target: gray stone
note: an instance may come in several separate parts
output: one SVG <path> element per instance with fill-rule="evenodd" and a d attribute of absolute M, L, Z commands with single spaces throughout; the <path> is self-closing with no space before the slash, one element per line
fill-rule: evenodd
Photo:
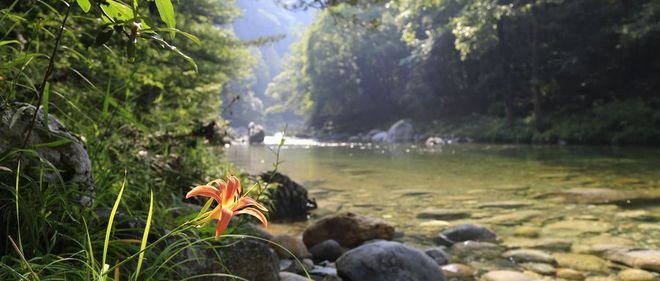
<path fill-rule="evenodd" d="M 183 276 L 189 276 L 212 273 L 226 273 L 241 277 L 249 280 L 272 281 L 279 281 L 279 260 L 276 253 L 265 243 L 257 240 L 224 238 L 219 242 L 223 245 L 220 251 L 214 251 L 210 249 L 197 247 L 188 247 L 182 254 L 186 258 L 181 267 Z M 213 280 L 233 280 L 233 278 L 223 278 Z M 220 255 L 221 263 L 219 263 L 216 253 Z"/>
<path fill-rule="evenodd" d="M 481 225 L 475 224 L 461 224 L 447 229 L 443 231 L 438 235 L 437 240 L 441 245 L 450 246 L 455 243 L 459 242 L 468 241 L 494 241 L 497 239 L 497 235 L 491 230 Z"/>
<path fill-rule="evenodd" d="M 446 220 L 456 220 L 461 219 L 468 218 L 472 215 L 469 211 L 465 210 L 449 209 L 428 208 L 421 211 L 417 214 L 417 218 L 422 219 Z"/>
<path fill-rule="evenodd" d="M 269 171 L 261 174 L 260 176 L 263 181 L 267 183 L 273 183 L 278 184 L 273 188 L 269 188 L 268 191 L 272 204 L 269 209 L 269 220 L 278 221 L 298 221 L 307 220 L 310 212 L 318 207 L 314 199 L 309 198 L 306 188 L 294 181 L 282 173 Z"/>
<path fill-rule="evenodd" d="M 265 132 L 262 126 L 256 124 L 252 122 L 250 122 L 248 130 L 248 140 L 250 144 L 258 144 L 263 143 L 265 136 Z"/>
<path fill-rule="evenodd" d="M 444 265 L 448 263 L 450 256 L 446 251 L 444 247 L 433 247 L 435 248 L 426 249 L 424 252 L 429 256 L 439 265 Z"/>
<path fill-rule="evenodd" d="M 358 247 L 347 252 L 338 259 L 336 264 L 339 276 L 344 280 L 349 281 L 398 281 L 402 280 L 411 281 L 444 281 L 445 279 L 438 265 L 428 256 L 420 251 L 397 242 L 385 241 L 375 241 Z"/>
<path fill-rule="evenodd" d="M 315 245 L 309 249 L 312 255 L 312 257 L 315 262 L 328 261 L 333 262 L 342 255 L 345 251 L 337 241 L 330 239 L 321 242 Z"/>
<path fill-rule="evenodd" d="M 387 137 L 386 141 L 389 143 L 407 143 L 413 141 L 414 129 L 412 123 L 408 120 L 399 120 L 391 126 L 387 132 Z"/>
<path fill-rule="evenodd" d="M 80 201 L 85 205 L 89 205 L 94 197 L 94 183 L 90 159 L 82 141 L 68 130 L 64 126 L 53 114 L 49 114 L 47 126 L 44 126 L 43 112 L 40 108 L 35 121 L 34 127 L 26 144 L 25 148 L 30 148 L 36 145 L 51 143 L 59 141 L 65 142 L 56 146 L 43 146 L 36 149 L 39 156 L 52 164 L 60 172 L 55 172 L 50 169 L 44 170 L 43 178 L 44 182 L 58 182 L 61 176 L 66 183 L 77 184 L 82 195 Z M 31 123 L 36 108 L 28 104 L 13 104 L 6 108 L 0 108 L 0 146 L 0 154 L 10 149 L 22 147 L 25 136 L 24 134 Z M 22 159 L 21 164 L 25 167 L 38 167 L 39 163 L 33 163 L 34 159 Z M 30 173 L 31 169 L 20 169 L 25 173 Z M 33 174 L 33 178 L 39 178 L 39 174 Z M 10 167 L 15 168 L 17 164 L 9 164 Z"/>

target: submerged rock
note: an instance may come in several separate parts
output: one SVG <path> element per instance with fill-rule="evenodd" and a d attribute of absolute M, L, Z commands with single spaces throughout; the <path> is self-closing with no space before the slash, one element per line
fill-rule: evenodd
<path fill-rule="evenodd" d="M 464 262 L 469 262 L 481 260 L 490 260 L 500 258 L 505 249 L 496 244 L 486 242 L 466 241 L 464 242 L 456 243 L 451 247 L 451 251 L 452 255 Z"/>
<path fill-rule="evenodd" d="M 491 271 L 482 276 L 481 281 L 538 281 L 538 279 L 532 277 L 516 271 L 502 270 L 498 270 L 496 271 Z"/>
<path fill-rule="evenodd" d="M 573 237 L 588 233 L 601 233 L 606 232 L 613 229 L 615 227 L 608 223 L 599 221 L 581 220 L 569 220 L 565 221 L 561 221 L 549 224 L 543 227 L 541 234 L 545 236 L 564 237 Z"/>
<path fill-rule="evenodd" d="M 472 215 L 468 210 L 448 209 L 428 208 L 421 211 L 417 214 L 417 218 L 423 219 L 446 220 L 455 220 L 468 218 Z"/>
<path fill-rule="evenodd" d="M 606 253 L 606 258 L 612 261 L 622 263 L 632 267 L 634 267 L 660 272 L 660 250 L 651 250 L 622 249 L 610 251 Z"/>
<path fill-rule="evenodd" d="M 494 202 L 490 202 L 479 204 L 478 203 L 477 208 L 493 208 L 512 209 L 526 207 L 533 205 L 533 203 L 526 201 L 496 201 Z"/>
<path fill-rule="evenodd" d="M 528 248 L 541 249 L 555 251 L 569 251 L 573 243 L 571 240 L 567 239 L 547 238 L 531 239 L 509 238 L 504 241 L 504 245 L 510 248 Z"/>
<path fill-rule="evenodd" d="M 651 281 L 658 280 L 658 276 L 650 272 L 638 269 L 625 269 L 627 270 L 623 270 L 618 273 L 618 277 L 623 281 Z"/>
<path fill-rule="evenodd" d="M 556 271 L 556 275 L 557 277 L 569 280 L 582 280 L 586 277 L 583 273 L 573 269 L 569 268 L 558 268 Z"/>
<path fill-rule="evenodd" d="M 310 280 L 306 277 L 296 274 L 288 272 L 280 272 L 279 275 L 279 280 L 282 281 L 307 281 Z"/>
<path fill-rule="evenodd" d="M 382 220 L 359 215 L 348 212 L 329 216 L 322 218 L 306 229 L 303 234 L 303 241 L 308 247 L 312 247 L 320 242 L 331 239 L 336 240 L 341 246 L 351 248 L 355 247 L 366 241 L 376 239 L 392 240 L 394 237 L 395 228 L 391 225 Z"/>
<path fill-rule="evenodd" d="M 474 275 L 474 270 L 470 266 L 463 264 L 448 264 L 441 267 L 441 269 L 445 278 L 450 280 L 459 279 L 459 280 L 466 279 L 471 280 Z"/>
<path fill-rule="evenodd" d="M 660 202 L 660 190 L 641 191 L 627 190 L 618 190 L 606 188 L 573 188 L 566 190 L 544 194 L 538 197 L 545 198 L 555 198 L 563 202 L 572 203 L 603 204 L 608 204 L 627 205 L 639 203 Z"/>
<path fill-rule="evenodd" d="M 554 257 L 548 253 L 540 250 L 530 249 L 519 249 L 515 250 L 511 250 L 504 253 L 502 257 L 507 258 L 519 263 L 529 262 L 540 263 L 544 263 L 555 264 L 556 262 Z"/>
<path fill-rule="evenodd" d="M 420 251 L 397 242 L 385 241 L 381 240 L 365 244 L 347 252 L 338 259 L 336 263 L 338 274 L 344 281 L 398 281 L 402 280 L 411 281 L 444 281 L 445 279 L 438 265 L 428 256 L 424 253 Z"/>
<path fill-rule="evenodd" d="M 455 243 L 459 242 L 468 241 L 494 241 L 497 239 L 497 235 L 491 230 L 481 225 L 475 224 L 461 224 L 447 229 L 443 231 L 438 235 L 437 240 L 441 245 L 450 246 Z"/>
<path fill-rule="evenodd" d="M 556 260 L 558 265 L 562 267 L 575 269 L 576 270 L 596 272 L 604 272 L 608 267 L 608 262 L 598 257 L 591 255 L 580 254 L 566 253 L 555 253 L 553 255 Z"/>

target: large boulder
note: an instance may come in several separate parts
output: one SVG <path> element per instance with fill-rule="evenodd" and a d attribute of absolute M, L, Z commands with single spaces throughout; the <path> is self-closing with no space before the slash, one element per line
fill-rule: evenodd
<path fill-rule="evenodd" d="M 394 227 L 382 220 L 359 215 L 348 212 L 324 217 L 306 229 L 303 234 L 303 242 L 310 248 L 319 243 L 326 240 L 332 239 L 338 242 L 341 246 L 351 248 L 355 247 L 366 241 L 376 239 L 392 240 L 394 237 Z"/>
<path fill-rule="evenodd" d="M 214 250 L 206 248 L 194 247 L 187 248 L 183 253 L 185 257 L 185 263 L 180 267 L 186 271 L 181 273 L 184 276 L 190 276 L 213 273 L 223 273 L 241 277 L 248 280 L 275 281 L 279 281 L 279 260 L 276 253 L 266 243 L 256 240 L 224 238 L 220 241 L 222 247 Z M 224 277 L 214 277 L 206 280 L 234 280 L 234 278 Z"/>
<path fill-rule="evenodd" d="M 49 114 L 47 125 L 44 125 L 43 111 L 40 109 L 36 117 L 33 128 L 25 144 L 25 148 L 36 148 L 39 157 L 49 162 L 59 173 L 49 169 L 44 169 L 43 182 L 58 182 L 60 175 L 66 183 L 78 184 L 83 196 L 80 203 L 89 204 L 94 196 L 94 180 L 92 174 L 91 162 L 82 142 L 79 138 L 66 129 L 62 123 L 53 115 Z M 13 104 L 4 108 L 0 108 L 0 154 L 9 150 L 23 147 L 25 132 L 30 126 L 36 108 L 28 104 Z M 38 167 L 37 159 L 23 159 L 21 162 L 24 167 Z M 29 173 L 30 169 L 20 169 Z M 35 173 L 34 178 L 40 177 Z"/>
<path fill-rule="evenodd" d="M 262 126 L 252 122 L 249 124 L 248 133 L 248 140 L 250 144 L 258 144 L 263 143 L 265 136 L 265 132 Z"/>
<path fill-rule="evenodd" d="M 308 196 L 307 190 L 301 185 L 292 180 L 287 176 L 278 172 L 267 172 L 260 175 L 263 180 L 268 183 L 277 183 L 277 187 L 272 189 L 268 189 L 272 202 L 272 207 L 269 213 L 269 219 L 276 221 L 306 220 L 310 211 L 317 208 L 317 205 L 314 199 L 310 199 Z"/>
<path fill-rule="evenodd" d="M 396 242 L 382 240 L 368 243 L 347 252 L 338 259 L 336 263 L 338 274 L 343 280 L 350 281 L 444 281 L 445 279 L 439 267 L 433 259 L 421 251 Z"/>
<path fill-rule="evenodd" d="M 414 133 L 414 128 L 412 122 L 408 120 L 403 119 L 398 121 L 391 126 L 387 132 L 387 139 L 386 139 L 388 143 L 408 143 L 413 141 Z"/>

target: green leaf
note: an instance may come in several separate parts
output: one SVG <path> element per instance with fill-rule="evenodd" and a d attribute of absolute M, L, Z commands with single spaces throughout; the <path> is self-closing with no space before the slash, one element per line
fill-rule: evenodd
<path fill-rule="evenodd" d="M 151 224 L 154 206 L 154 197 L 153 190 L 151 190 L 149 209 L 148 216 L 146 222 L 146 224 L 143 235 L 140 248 L 140 253 L 138 259 L 138 261 L 135 273 L 135 280 L 138 280 L 139 275 L 140 271 L 143 261 L 149 232 Z"/>
<path fill-rule="evenodd" d="M 73 141 L 69 139 L 61 139 L 59 140 L 47 143 L 38 144 L 33 146 L 33 149 L 36 149 L 45 147 L 52 148 L 57 147 L 70 143 L 74 142 Z"/>
<path fill-rule="evenodd" d="M 0 41 L 0 46 L 2 46 L 10 44 L 20 44 L 20 42 L 16 40 L 8 40 L 4 41 Z"/>
<path fill-rule="evenodd" d="M 174 9 L 171 0 L 155 0 L 155 3 L 157 7 L 161 20 L 166 23 L 166 25 L 170 28 L 174 28 L 176 27 L 176 23 L 174 15 Z M 172 37 L 174 37 L 175 33 L 173 31 L 170 33 Z"/>
<path fill-rule="evenodd" d="M 106 0 L 106 4 L 99 5 L 105 13 L 102 19 L 106 22 L 125 21 L 130 20 L 134 18 L 133 10 L 128 6 L 116 1 L 110 0 Z"/>
<path fill-rule="evenodd" d="M 48 82 L 47 81 L 44 87 L 42 100 L 43 102 L 42 109 L 43 107 L 43 118 L 42 120 L 44 128 L 48 129 L 49 108 L 49 101 L 50 83 Z"/>
<path fill-rule="evenodd" d="M 84 12 L 87 13 L 89 12 L 91 7 L 91 2 L 90 4 L 89 0 L 76 0 L 78 5 L 79 5 Z"/>
<path fill-rule="evenodd" d="M 121 201 L 124 190 L 126 185 L 127 177 L 127 171 L 125 171 L 124 179 L 121 186 L 119 193 L 114 204 L 110 214 L 106 230 L 106 235 L 105 235 L 101 266 L 106 270 L 101 270 L 101 279 L 106 280 L 104 274 L 107 274 L 107 269 L 105 269 L 106 265 L 106 261 L 109 243 L 112 227 L 119 205 Z"/>
<path fill-rule="evenodd" d="M 110 28 L 107 28 L 99 32 L 95 39 L 94 45 L 98 47 L 108 42 L 112 36 L 114 32 L 114 29 Z"/>

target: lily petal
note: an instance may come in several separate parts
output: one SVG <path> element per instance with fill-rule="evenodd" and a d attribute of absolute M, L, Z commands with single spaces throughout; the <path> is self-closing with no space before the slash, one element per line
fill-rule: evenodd
<path fill-rule="evenodd" d="M 201 185 L 203 186 L 197 186 L 187 193 L 186 198 L 188 198 L 196 196 L 202 196 L 214 198 L 217 202 L 222 202 L 221 194 L 219 190 L 211 186 L 205 185 Z"/>
<path fill-rule="evenodd" d="M 246 214 L 251 215 L 255 217 L 261 221 L 265 228 L 269 227 L 268 226 L 268 222 L 266 218 L 259 210 L 252 208 L 247 208 L 240 210 L 233 213 L 234 215 L 241 214 Z"/>
<path fill-rule="evenodd" d="M 219 237 L 222 233 L 227 227 L 231 219 L 234 214 L 230 209 L 226 208 L 223 207 L 221 210 L 221 214 L 217 224 L 216 231 L 215 239 L 218 240 Z"/>
<path fill-rule="evenodd" d="M 249 207 L 252 206 L 263 211 L 268 211 L 268 209 L 254 199 L 249 197 L 241 197 L 235 204 L 233 208 L 231 209 L 235 210 L 239 210 L 245 207 Z"/>
<path fill-rule="evenodd" d="M 222 204 L 224 205 L 228 205 L 232 203 L 237 196 L 241 189 L 240 182 L 235 176 L 230 176 L 229 179 L 229 183 L 227 184 L 227 188 L 226 192 L 223 196 L 223 199 Z"/>

